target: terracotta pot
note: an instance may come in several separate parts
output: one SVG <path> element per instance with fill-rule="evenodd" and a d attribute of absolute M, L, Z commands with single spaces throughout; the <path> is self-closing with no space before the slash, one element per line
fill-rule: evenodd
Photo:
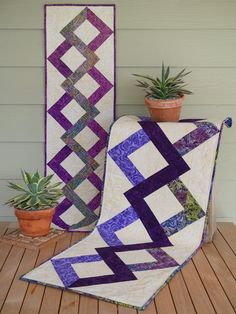
<path fill-rule="evenodd" d="M 184 95 L 182 97 L 174 99 L 170 99 L 166 100 L 149 98 L 150 97 L 145 97 L 145 103 L 148 108 L 151 117 L 154 121 L 159 122 L 178 122 L 179 120 L 181 109 L 182 104 L 184 99 Z"/>
<path fill-rule="evenodd" d="M 55 212 L 55 208 L 49 208 L 49 209 L 30 211 L 15 209 L 15 214 L 18 220 L 19 224 L 22 234 L 27 235 L 25 236 L 35 237 L 44 236 L 48 234 L 50 229 L 52 218 Z"/>

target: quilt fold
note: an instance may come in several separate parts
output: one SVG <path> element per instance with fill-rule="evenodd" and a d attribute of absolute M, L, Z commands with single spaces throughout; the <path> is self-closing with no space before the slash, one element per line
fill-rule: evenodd
<path fill-rule="evenodd" d="M 64 289 L 142 310 L 146 307 L 156 294 L 184 265 L 196 252 L 204 241 L 204 232 L 206 225 L 207 210 L 209 202 L 223 125 L 231 126 L 232 122 L 230 118 L 223 121 L 195 120 L 183 120 L 178 123 L 157 123 L 145 118 L 141 118 L 134 116 L 123 116 L 114 123 L 111 129 L 106 159 L 104 188 L 103 193 L 101 215 L 99 221 L 91 234 L 81 241 L 41 265 L 22 277 L 25 280 Z"/>

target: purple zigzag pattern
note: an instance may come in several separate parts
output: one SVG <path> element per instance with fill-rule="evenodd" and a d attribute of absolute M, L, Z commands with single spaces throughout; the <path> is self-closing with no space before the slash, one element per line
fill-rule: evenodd
<path fill-rule="evenodd" d="M 48 112 L 62 127 L 66 130 L 67 130 L 72 127 L 72 123 L 63 115 L 61 111 L 69 104 L 72 99 L 72 97 L 66 93 L 48 110 Z"/>
<path fill-rule="evenodd" d="M 95 248 L 98 254 L 85 256 L 56 259 L 52 259 L 51 261 L 55 269 L 66 288 L 78 287 L 102 284 L 106 284 L 125 281 L 137 280 L 136 276 L 134 275 L 132 271 L 141 271 L 151 269 L 158 269 L 178 266 L 178 263 L 161 249 L 157 248 L 158 243 L 152 242 L 151 243 L 133 244 L 109 247 Z M 73 269 L 72 265 L 78 263 L 97 262 L 100 261 L 104 261 L 108 267 L 112 270 L 113 274 L 93 277 L 80 278 Z M 146 249 L 156 260 L 156 262 L 126 265 L 119 257 L 116 253 L 121 252 L 128 252 L 138 250 L 143 250 Z M 167 244 L 162 246 L 168 246 Z"/>
<path fill-rule="evenodd" d="M 145 180 L 145 179 L 128 157 L 132 153 L 147 143 L 149 139 L 143 129 L 141 129 L 119 144 L 107 152 L 124 173 L 131 183 L 137 184 Z M 121 242 L 116 235 L 115 232 L 128 226 L 139 218 L 133 207 L 131 206 L 109 220 L 97 226 L 98 231 L 104 240 L 110 245 L 119 245 Z M 214 124 L 207 122 L 196 122 L 197 128 L 192 131 L 173 144 L 173 145 L 181 156 L 186 154 L 219 132 L 219 129 Z M 183 211 L 165 221 L 161 225 L 164 229 L 167 235 L 169 236 L 178 230 L 182 229 L 186 224 L 193 223 L 185 219 L 185 212 Z M 178 193 L 174 195 L 181 204 Z M 175 221 L 175 228 L 173 228 L 173 221 Z M 206 214 L 202 211 L 200 216 Z"/>
<path fill-rule="evenodd" d="M 71 76 L 72 72 L 70 69 L 61 59 L 65 54 L 65 53 L 69 51 L 69 49 L 73 46 L 66 40 L 60 44 L 56 49 L 48 58 L 48 59 L 61 74 L 65 77 Z"/>
<path fill-rule="evenodd" d="M 172 258 L 160 249 L 160 246 L 167 246 L 172 245 L 165 234 L 163 238 L 163 230 L 156 218 L 154 228 L 152 223 L 153 217 L 150 209 L 146 207 L 146 212 L 140 214 L 140 207 L 137 207 L 136 200 L 141 200 L 143 206 L 143 198 L 162 186 L 174 181 L 173 176 L 177 179 L 181 173 L 188 171 L 188 166 L 183 162 L 181 156 L 190 151 L 215 134 L 219 131 L 214 125 L 204 124 L 198 125 L 198 129 L 194 130 L 172 145 L 161 129 L 156 123 L 150 122 L 139 122 L 145 133 L 144 135 L 140 130 L 136 138 L 133 134 L 130 138 L 132 142 L 126 142 L 130 154 L 136 150 L 134 146 L 141 146 L 148 142 L 148 137 L 167 161 L 170 164 L 164 168 L 165 173 L 161 170 L 152 176 L 145 180 L 139 172 L 131 171 L 130 163 L 128 166 L 128 177 L 135 172 L 135 177 L 132 177 L 132 182 L 136 181 L 137 185 L 128 191 L 128 199 L 133 206 L 127 209 L 101 225 L 97 226 L 98 230 L 103 238 L 111 247 L 101 248 L 97 249 L 98 255 L 80 257 L 76 257 L 73 261 L 69 259 L 59 259 L 53 260 L 53 264 L 60 277 L 64 280 L 63 282 L 66 287 L 74 287 L 98 284 L 131 280 L 136 280 L 132 272 L 167 267 L 173 267 L 179 265 Z M 86 278 L 79 278 L 75 271 L 71 272 L 71 277 L 63 278 L 65 268 L 63 265 L 67 265 L 74 262 L 88 262 L 88 258 L 90 262 L 103 260 L 113 271 L 115 275 L 110 275 Z M 141 219 L 149 234 L 153 241 L 151 248 L 149 243 L 138 245 L 124 245 L 114 233 L 138 219 Z M 158 262 L 145 263 L 126 265 L 115 253 L 120 251 L 129 251 L 138 247 L 148 251 Z M 125 152 L 125 159 L 129 155 Z M 124 148 L 125 144 L 121 142 L 122 147 Z M 167 174 L 168 178 L 163 179 Z M 140 184 L 140 179 L 144 180 Z M 123 148 L 122 152 L 127 151 Z M 199 132 L 200 126 L 202 128 Z M 158 229 L 155 228 L 157 224 Z"/>
<path fill-rule="evenodd" d="M 162 247 L 172 246 L 172 245 L 158 221 L 144 200 L 146 196 L 177 178 L 186 172 L 190 169 L 186 163 L 173 146 L 159 126 L 153 122 L 140 122 L 140 124 L 149 138 L 167 161 L 169 165 L 129 190 L 125 194 L 128 200 L 137 213 L 137 215 L 142 222 L 153 242 L 141 244 L 123 245 L 99 248 L 95 248 L 102 259 L 113 272 L 113 275 L 108 275 L 93 277 L 79 278 L 74 282 L 70 284 L 66 283 L 67 287 L 75 287 L 109 283 L 133 280 L 137 279 L 132 271 L 132 267 L 137 267 L 143 270 L 151 269 L 155 269 L 160 266 L 158 262 L 153 264 L 147 263 L 138 266 L 130 265 L 131 269 L 115 254 L 117 252 L 124 252 L 142 249 L 154 249 Z M 60 266 L 60 260 L 53 259 L 53 264 L 60 278 L 61 269 Z M 169 256 L 165 255 L 167 261 L 173 261 L 168 263 L 165 268 L 179 265 Z M 164 266 L 163 259 L 163 251 L 156 251 L 156 257 L 159 255 L 162 267 Z M 73 272 L 73 280 L 75 279 Z"/>
<path fill-rule="evenodd" d="M 131 154 L 151 140 L 149 138 L 142 128 L 125 140 L 107 152 L 116 163 L 132 184 L 135 185 L 143 181 L 145 179 L 128 157 Z M 174 143 L 173 145 L 178 152 L 182 156 L 189 152 L 200 145 L 207 140 L 219 132 L 218 128 L 213 124 L 209 122 L 200 122 L 194 124 L 198 127 Z M 146 121 L 150 123 L 150 120 Z"/>
<path fill-rule="evenodd" d="M 133 272 L 138 271 L 144 271 L 148 270 L 161 269 L 166 268 L 175 267 L 179 265 L 175 260 L 164 251 L 160 248 L 152 248 L 146 250 L 148 253 L 156 259 L 156 261 L 152 262 L 148 262 L 135 264 L 131 264 L 127 265 L 129 269 Z"/>
<path fill-rule="evenodd" d="M 190 170 L 190 168 L 166 136 L 158 124 L 154 122 L 143 121 L 139 123 L 152 142 L 168 163 L 168 166 L 167 166 L 124 193 L 127 199 L 133 208 L 137 213 L 148 233 L 150 237 L 153 241 L 160 242 L 161 247 L 162 242 L 171 244 L 163 229 L 145 201 L 144 198 L 180 176 Z"/>
<path fill-rule="evenodd" d="M 62 137 L 67 145 L 75 152 L 77 151 L 78 156 L 82 159 L 84 163 L 88 163 L 85 168 L 81 170 L 79 174 L 72 178 L 70 182 L 68 182 L 64 189 L 64 193 L 71 203 L 77 206 L 83 214 L 86 217 L 78 223 L 70 226 L 70 229 L 76 229 L 85 225 L 90 224 L 96 220 L 97 220 L 97 216 L 91 212 L 95 210 L 99 206 L 101 193 L 99 191 L 95 198 L 86 205 L 78 196 L 73 190 L 78 187 L 78 185 L 82 183 L 81 174 L 83 175 L 84 179 L 89 178 L 98 165 L 92 158 L 96 156 L 105 146 L 106 142 L 107 134 L 99 124 L 94 120 L 89 120 L 87 116 L 88 125 L 100 139 L 87 153 L 73 138 L 86 126 L 84 122 L 84 117 L 80 118 L 75 125 L 65 133 Z M 94 105 L 109 91 L 112 86 L 106 79 L 97 69 L 94 68 L 89 71 L 89 75 L 101 85 L 89 98 L 89 104 Z M 97 176 L 93 176 L 93 181 L 88 180 L 97 187 L 99 185 L 101 188 L 102 184 L 101 179 Z M 67 210 L 69 202 L 65 208 Z M 84 172 L 87 174 L 84 177 Z M 105 138 L 101 138 L 102 135 Z M 93 167 L 89 167 L 90 164 Z M 60 211 L 58 214 L 62 212 Z"/>
<path fill-rule="evenodd" d="M 100 191 L 102 184 L 101 179 L 92 172 L 99 166 L 93 159 L 106 146 L 107 132 L 93 119 L 99 112 L 97 109 L 93 108 L 96 104 L 113 86 L 94 66 L 98 59 L 94 51 L 101 46 L 106 39 L 114 32 L 88 8 L 83 9 L 60 33 L 66 38 L 48 58 L 48 59 L 54 66 L 66 79 L 62 84 L 66 93 L 47 111 L 66 131 L 62 138 L 66 145 L 55 155 L 53 159 L 49 161 L 48 165 L 66 184 L 64 190 L 66 197 L 58 206 L 52 222 L 66 230 L 70 227 L 59 217 L 74 204 L 77 208 L 82 206 L 84 208 L 83 212 L 85 219 L 78 224 L 73 225 L 73 228 L 77 228 L 86 224 L 89 224 L 97 219 L 97 216 L 91 213 L 99 206 L 101 194 Z M 87 179 L 99 190 L 98 194 L 87 204 L 88 211 L 85 207 L 87 205 L 73 191 L 81 182 L 81 174 L 87 173 Z M 92 167 L 85 166 L 77 176 L 73 178 L 61 165 L 62 161 L 66 159 L 72 152 L 76 153 L 84 162 L 88 162 Z M 99 84 L 99 88 L 90 96 L 88 100 L 74 87 L 74 84 L 87 73 Z M 98 142 L 87 152 L 73 139 L 87 125 L 99 138 Z M 73 45 L 86 59 L 80 67 L 73 73 L 65 63 L 60 59 Z M 98 29 L 99 33 L 87 46 L 76 36 L 74 32 L 86 19 L 96 28 Z M 69 104 L 73 98 L 84 108 L 86 112 L 82 118 L 74 125 L 65 117 L 61 111 Z M 76 183 L 76 177 L 80 178 Z M 91 216 L 88 220 L 86 216 Z"/>

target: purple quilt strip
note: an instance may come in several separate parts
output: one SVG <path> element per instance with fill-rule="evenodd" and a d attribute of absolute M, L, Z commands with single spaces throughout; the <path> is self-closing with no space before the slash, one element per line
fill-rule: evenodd
<path fill-rule="evenodd" d="M 144 145 L 150 140 L 147 136 L 143 129 L 141 129 L 132 135 L 124 141 L 109 151 L 108 153 L 124 173 L 131 183 L 138 184 L 145 180 L 145 179 L 133 164 L 128 157 L 132 153 Z M 97 228 L 100 233 L 102 238 L 110 245 L 120 244 L 120 241 L 116 235 L 115 232 L 127 226 L 135 221 L 139 218 L 135 210 L 131 206 L 111 219 L 102 224 L 98 225 Z M 181 156 L 186 154 L 219 132 L 218 128 L 214 124 L 203 122 L 197 125 L 198 127 L 173 144 L 175 148 Z M 185 219 L 185 214 L 184 211 L 175 215 L 161 224 L 168 236 L 182 229 L 186 224 L 190 224 L 192 222 Z M 181 202 L 178 198 L 178 193 L 175 197 Z M 127 161 L 127 169 L 125 166 Z M 135 142 L 135 145 L 131 144 Z"/>
<path fill-rule="evenodd" d="M 66 26 L 62 29 L 61 34 L 66 38 L 48 58 L 48 59 L 54 66 L 66 79 L 62 85 L 66 93 L 47 111 L 66 131 L 62 138 L 66 145 L 56 155 L 53 159 L 48 162 L 48 166 L 61 178 L 66 185 L 64 191 L 66 198 L 58 205 L 56 213 L 53 218 L 53 222 L 60 227 L 67 230 L 70 228 L 74 229 L 88 225 L 95 221 L 98 217 L 93 212 L 100 204 L 102 180 L 92 172 L 99 166 L 93 158 L 105 147 L 108 135 L 106 131 L 93 119 L 99 112 L 95 106 L 96 104 L 113 86 L 102 74 L 95 66 L 98 59 L 94 51 L 100 47 L 103 43 L 113 32 L 105 23 L 101 20 L 87 7 Z M 99 141 L 87 152 L 74 140 L 74 136 L 87 126 L 99 137 Z M 87 73 L 101 86 L 87 99 L 75 88 L 74 84 Z M 99 190 L 98 194 L 86 205 L 83 201 L 73 190 L 86 178 Z M 86 113 L 74 126 L 62 113 L 63 108 L 68 105 L 73 98 L 85 109 Z M 86 165 L 74 179 L 61 165 L 62 161 L 66 159 L 72 152 L 76 153 L 80 159 L 82 159 Z M 76 36 L 74 32 L 86 19 L 100 32 L 87 46 Z M 73 45 L 86 59 L 82 65 L 73 73 L 71 70 L 61 59 Z M 60 215 L 70 208 L 74 204 L 85 217 L 82 221 L 71 226 L 67 224 L 61 219 Z M 79 179 L 84 176 L 83 180 Z"/>
<path fill-rule="evenodd" d="M 57 259 L 52 259 L 51 261 L 53 265 L 64 285 L 64 286 L 68 288 L 104 284 L 124 281 L 137 280 L 136 276 L 131 272 L 135 269 L 134 271 L 142 271 L 152 269 L 158 269 L 170 267 L 174 267 L 179 265 L 177 262 L 161 249 L 157 250 L 158 243 L 150 242 L 151 243 L 133 244 L 109 247 L 95 248 L 99 255 L 90 255 L 78 257 L 73 257 Z M 96 262 L 100 261 L 104 261 L 108 267 L 112 270 L 114 274 L 93 277 L 79 278 L 71 266 L 76 263 Z M 127 252 L 139 250 L 143 250 L 145 249 L 150 250 L 150 254 L 157 260 L 157 262 L 133 264 L 127 265 L 114 253 L 121 252 Z"/>
<path fill-rule="evenodd" d="M 151 244 L 156 248 L 162 246 L 172 246 L 159 223 L 155 217 L 154 218 L 157 225 L 153 225 L 151 220 L 153 217 L 149 217 L 150 214 L 153 214 L 148 206 L 145 213 L 140 212 L 136 200 L 143 201 L 143 198 L 162 186 L 172 181 L 173 181 L 173 172 L 176 180 L 180 174 L 189 170 L 189 168 L 174 147 L 169 141 L 159 126 L 155 123 L 142 121 L 140 124 L 150 139 L 168 162 L 168 166 L 164 170 L 170 168 L 171 172 L 167 171 L 167 175 L 170 175 L 169 180 L 164 182 L 158 180 L 152 181 L 156 174 L 150 177 L 151 179 L 151 186 L 143 186 L 147 179 L 125 193 L 131 191 L 135 193 L 128 194 L 129 202 L 135 207 L 137 216 L 144 224 L 151 238 L 153 235 L 155 241 L 155 235 L 152 231 L 153 226 L 158 233 L 159 232 L 158 242 L 153 242 Z M 75 272 L 72 272 L 72 277 L 68 279 L 70 281 L 64 282 L 65 286 L 70 287 L 84 286 L 98 284 L 116 282 L 136 279 L 131 270 L 132 269 L 151 269 L 151 267 L 157 267 L 156 263 L 141 263 L 142 265 L 135 264 L 131 266 L 125 265 L 114 252 L 118 247 L 125 251 L 130 251 L 130 245 L 121 245 L 96 249 L 98 253 L 103 260 L 114 273 L 113 275 L 107 275 L 95 277 L 83 278 L 79 278 Z M 60 268 L 60 259 L 52 260 L 54 266 L 59 275 L 64 270 Z M 179 140 L 177 147 L 183 147 L 185 140 Z M 205 133 L 200 131 L 202 141 L 206 141 Z M 149 248 L 150 243 L 142 244 L 142 249 Z M 116 240 L 113 228 L 112 233 L 112 241 Z M 100 258 L 95 255 L 89 260 Z M 218 129 L 216 128 L 210 128 L 213 130 L 217 133 Z M 193 145 L 191 145 L 191 149 L 200 143 Z M 158 174 L 163 172 L 163 169 L 156 173 Z M 153 184 L 157 185 L 153 191 Z M 70 257 L 66 261 L 70 263 Z M 137 186 L 139 191 L 134 190 Z M 158 253 L 162 256 L 163 251 Z M 100 225 L 98 229 L 101 235 L 101 230 L 99 230 Z M 63 258 L 63 264 L 66 262 Z M 74 282 L 76 276 L 77 276 L 77 280 Z M 168 256 L 167 260 L 172 257 Z M 184 154 L 188 151 L 184 150 Z M 133 246 L 137 248 L 137 244 Z M 210 132 L 207 132 L 209 137 Z M 118 230 L 121 229 L 119 225 Z M 159 136 L 156 136 L 157 132 Z M 125 212 L 127 215 L 128 211 Z"/>
<path fill-rule="evenodd" d="M 153 214 L 148 206 L 145 212 L 146 213 L 140 212 L 139 202 L 137 204 L 137 200 L 142 202 L 144 197 L 177 178 L 183 173 L 189 170 L 189 168 L 161 129 L 156 123 L 146 122 L 142 121 L 140 124 L 150 139 L 168 162 L 169 165 L 165 169 L 165 174 L 169 179 L 163 181 L 163 169 L 139 184 L 125 193 L 126 197 L 128 192 L 128 201 L 135 207 L 136 212 L 146 228 L 150 236 L 154 242 L 142 244 L 142 249 L 148 248 L 151 243 L 153 249 L 162 246 L 170 246 L 172 245 L 165 234 L 159 223 L 155 217 L 155 224 L 152 224 L 153 218 L 149 216 Z M 118 247 L 114 246 L 96 249 L 102 259 L 110 268 L 115 273 L 112 275 L 84 278 L 79 278 L 68 287 L 82 286 L 131 280 L 135 280 L 133 273 L 127 270 L 127 266 L 113 252 L 117 252 L 117 248 L 122 248 L 122 251 L 131 251 L 135 246 L 136 250 L 140 245 L 129 246 L 131 245 L 122 245 Z M 52 261 L 56 270 L 60 274 L 62 270 L 60 267 L 60 259 L 56 259 Z M 151 267 L 150 263 L 143 263 L 141 268 Z M 155 179 L 156 175 L 161 173 L 162 177 Z M 145 181 L 149 183 L 146 188 L 144 185 Z M 74 281 L 75 272 L 72 277 Z M 141 267 L 132 265 L 132 267 Z M 158 237 L 155 236 L 158 232 Z M 68 257 L 67 262 L 70 262 Z M 94 256 L 95 259 L 99 257 Z M 69 283 L 67 282 L 67 288 Z"/>

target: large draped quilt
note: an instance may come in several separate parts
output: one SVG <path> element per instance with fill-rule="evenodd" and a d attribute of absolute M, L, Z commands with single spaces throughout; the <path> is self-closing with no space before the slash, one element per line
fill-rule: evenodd
<path fill-rule="evenodd" d="M 45 174 L 54 174 L 53 180 L 63 182 L 64 195 L 57 207 L 53 220 L 55 227 L 73 231 L 90 231 L 97 221 L 100 211 L 104 159 L 109 129 L 114 119 L 115 85 L 115 5 L 73 5 L 45 5 L 45 47 L 46 97 L 45 123 L 46 127 L 45 136 Z"/>
<path fill-rule="evenodd" d="M 197 120 L 184 121 L 177 123 L 156 123 L 144 118 L 140 118 L 133 116 L 124 116 L 116 121 L 111 129 L 106 162 L 105 179 L 101 215 L 97 225 L 90 235 L 70 248 L 51 259 L 22 277 L 21 279 L 70 290 L 143 310 L 165 283 L 192 257 L 203 242 L 206 223 L 207 211 L 215 168 L 215 163 L 218 150 L 223 123 L 215 121 Z M 226 119 L 228 126 L 231 121 Z"/>

